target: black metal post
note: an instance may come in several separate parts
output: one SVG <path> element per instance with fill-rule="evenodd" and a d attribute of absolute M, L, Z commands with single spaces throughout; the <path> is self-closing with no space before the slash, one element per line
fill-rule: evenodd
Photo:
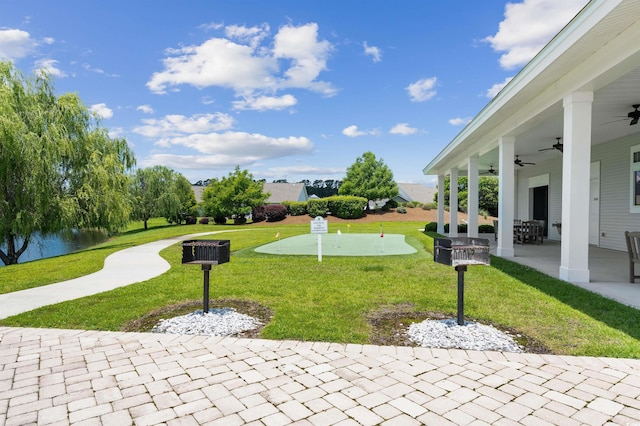
<path fill-rule="evenodd" d="M 209 264 L 202 264 L 202 269 L 204 273 L 204 285 L 203 308 L 203 313 L 208 313 L 209 311 L 209 273 L 211 269 L 211 265 Z"/>
<path fill-rule="evenodd" d="M 459 265 L 454 268 L 458 273 L 458 289 L 457 322 L 458 325 L 463 326 L 464 324 L 464 273 L 467 269 L 467 265 Z"/>

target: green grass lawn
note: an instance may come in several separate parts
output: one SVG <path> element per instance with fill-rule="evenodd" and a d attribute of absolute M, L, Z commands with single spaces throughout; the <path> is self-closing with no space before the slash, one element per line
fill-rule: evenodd
<path fill-rule="evenodd" d="M 282 238 L 309 232 L 309 225 L 288 225 L 225 227 L 211 225 L 155 227 L 147 231 L 132 230 L 94 249 L 80 253 L 0 269 L 0 292 L 37 286 L 97 270 L 108 253 L 129 246 L 181 234 L 221 230 L 250 229 L 250 232 L 230 232 L 214 236 L 231 240 L 232 257 L 230 262 L 213 268 L 211 275 L 211 298 L 253 301 L 270 308 L 275 315 L 261 333 L 263 338 L 362 343 L 369 343 L 371 328 L 366 316 L 386 307 L 408 303 L 416 311 L 442 312 L 455 317 L 457 298 L 457 274 L 452 267 L 434 263 L 431 256 L 433 239 L 419 230 L 424 223 L 384 223 L 385 233 L 405 234 L 408 242 L 419 250 L 413 255 L 370 257 L 324 257 L 321 263 L 313 256 L 281 256 L 256 253 L 252 248 L 274 241 L 276 229 Z M 465 316 L 514 329 L 536 340 L 557 354 L 640 358 L 640 312 L 577 287 L 500 258 L 492 257 L 492 267 L 470 267 L 465 276 Z M 0 321 L 0 325 L 15 326 L 119 330 L 128 322 L 164 306 L 202 298 L 203 273 L 198 266 L 181 264 L 181 247 L 177 244 L 160 253 L 172 266 L 171 270 L 155 279 L 104 293 L 35 310 Z M 379 223 L 361 224 L 353 223 L 349 232 L 379 232 Z M 50 269 L 57 270 L 55 279 L 50 276 Z"/>

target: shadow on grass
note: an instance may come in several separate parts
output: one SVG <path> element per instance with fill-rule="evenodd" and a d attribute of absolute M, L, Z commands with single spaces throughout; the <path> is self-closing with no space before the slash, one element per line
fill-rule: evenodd
<path fill-rule="evenodd" d="M 640 310 L 625 305 L 567 282 L 551 277 L 533 269 L 496 256 L 491 256 L 491 266 L 523 283 L 544 293 L 592 318 L 620 331 L 640 341 Z"/>
<path fill-rule="evenodd" d="M 640 341 L 640 310 L 628 306 L 572 284 L 549 276 L 529 267 L 492 255 L 491 260 L 491 267 L 504 273 L 523 283 L 544 293 L 592 318 L 624 333 Z M 431 238 L 446 237 L 434 232 L 424 232 Z"/>

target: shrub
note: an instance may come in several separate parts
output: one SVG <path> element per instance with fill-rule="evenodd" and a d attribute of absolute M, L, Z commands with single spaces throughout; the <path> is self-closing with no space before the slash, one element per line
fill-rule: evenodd
<path fill-rule="evenodd" d="M 437 209 L 437 204 L 433 203 L 425 203 L 427 204 L 423 204 L 422 207 L 423 210 L 432 210 Z"/>
<path fill-rule="evenodd" d="M 482 224 L 478 226 L 479 232 L 480 233 L 494 233 L 495 231 L 494 226 L 489 224 Z"/>
<path fill-rule="evenodd" d="M 437 232 L 437 222 L 430 222 L 425 225 L 424 233 L 425 232 Z"/>
<path fill-rule="evenodd" d="M 209 224 L 209 218 L 207 217 L 202 217 L 202 219 L 201 217 L 199 221 L 200 223 L 201 224 L 205 224 L 203 225 Z"/>
<path fill-rule="evenodd" d="M 283 220 L 286 218 L 287 210 L 285 206 L 281 204 L 271 204 L 264 206 L 264 210 L 267 222 L 274 222 Z"/>
<path fill-rule="evenodd" d="M 215 224 L 219 225 L 223 225 L 226 224 L 226 217 L 221 215 L 215 215 L 213 219 Z"/>
<path fill-rule="evenodd" d="M 326 198 L 327 206 L 332 215 L 344 219 L 356 219 L 362 217 L 364 214 L 364 209 L 367 204 L 367 200 L 363 197 L 349 196 L 334 196 Z"/>
<path fill-rule="evenodd" d="M 417 201 L 412 201 L 408 203 L 407 202 L 407 207 L 412 208 L 420 207 L 421 203 Z"/>
<path fill-rule="evenodd" d="M 317 216 L 326 217 L 328 210 L 328 206 L 327 199 L 326 198 L 322 199 L 311 199 L 307 201 L 307 211 L 310 217 L 315 217 L 319 217 Z"/>
<path fill-rule="evenodd" d="M 261 206 L 257 206 L 252 209 L 252 218 L 253 222 L 259 222 L 264 221 L 266 220 L 265 207 L 264 205 L 259 205 Z"/>
<path fill-rule="evenodd" d="M 186 224 L 189 225 L 195 225 L 197 222 L 197 218 L 193 216 L 187 216 L 185 219 Z"/>
<path fill-rule="evenodd" d="M 480 209 L 479 211 L 479 215 L 483 217 L 485 219 L 487 219 L 489 215 L 488 211 L 483 209 Z"/>
<path fill-rule="evenodd" d="M 287 201 L 289 202 L 284 202 L 282 203 L 287 209 L 288 214 L 292 216 L 298 216 L 305 215 L 307 212 L 307 202 L 295 202 Z"/>
<path fill-rule="evenodd" d="M 396 208 L 400 205 L 399 204 L 396 200 L 392 199 L 390 199 L 385 205 L 389 207 L 390 208 Z"/>
<path fill-rule="evenodd" d="M 235 225 L 239 225 L 244 224 L 247 222 L 247 219 L 245 215 L 234 215 L 233 217 L 233 221 Z"/>
<path fill-rule="evenodd" d="M 487 224 L 479 225 L 478 230 L 479 233 L 494 233 L 494 226 Z M 437 222 L 430 222 L 425 225 L 424 232 L 437 232 Z M 458 225 L 458 232 L 463 233 L 467 233 L 468 227 L 466 223 L 462 223 Z M 444 226 L 444 232 L 448 234 L 450 227 L 447 222 Z"/>
<path fill-rule="evenodd" d="M 398 213 L 405 214 L 407 213 L 406 207 L 400 206 L 396 208 L 396 212 Z"/>

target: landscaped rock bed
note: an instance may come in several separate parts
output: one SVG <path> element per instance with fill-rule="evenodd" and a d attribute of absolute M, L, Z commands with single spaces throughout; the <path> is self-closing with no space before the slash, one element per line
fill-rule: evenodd
<path fill-rule="evenodd" d="M 419 346 L 437 348 L 515 352 L 548 353 L 547 349 L 533 340 L 513 330 L 491 324 L 484 324 L 468 318 L 464 326 L 459 326 L 453 317 L 433 312 L 415 312 L 410 304 L 400 304 L 386 307 L 370 315 L 368 321 L 372 330 L 370 343 L 380 345 L 405 346 Z M 202 315 L 202 310 L 197 310 L 201 305 L 201 301 L 191 301 L 160 309 L 128 324 L 123 331 L 149 331 L 162 333 L 246 337 L 258 338 L 262 329 L 274 315 L 269 309 L 254 302 L 228 299 L 211 301 L 209 313 Z"/>

